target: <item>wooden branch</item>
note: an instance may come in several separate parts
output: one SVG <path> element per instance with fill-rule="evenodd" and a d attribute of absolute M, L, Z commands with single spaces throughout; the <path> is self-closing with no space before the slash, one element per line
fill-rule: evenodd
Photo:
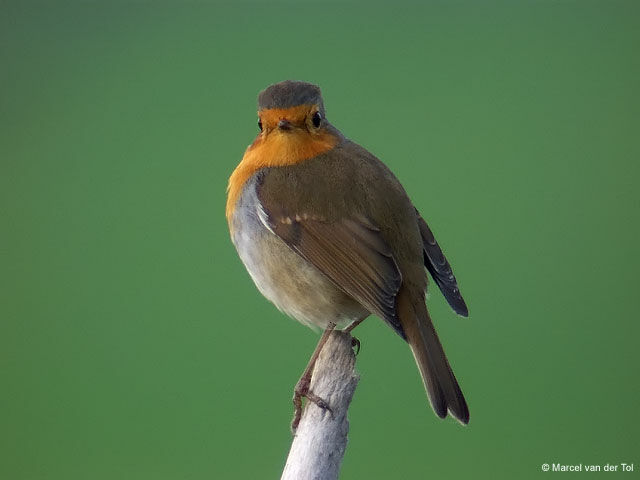
<path fill-rule="evenodd" d="M 356 388 L 359 378 L 355 371 L 355 355 L 353 351 L 351 335 L 340 331 L 334 331 L 325 344 L 318 358 L 311 381 L 311 391 L 329 403 L 331 411 L 323 410 L 308 400 L 291 446 L 281 480 L 337 480 L 346 447 L 349 427 L 347 416 L 348 408 Z"/>

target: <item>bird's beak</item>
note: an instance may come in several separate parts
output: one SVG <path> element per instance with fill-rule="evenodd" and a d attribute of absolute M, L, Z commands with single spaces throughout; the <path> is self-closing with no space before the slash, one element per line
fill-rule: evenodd
<path fill-rule="evenodd" d="M 278 127 L 280 130 L 287 131 L 292 129 L 292 126 L 290 122 L 286 119 L 280 119 L 278 123 Z"/>

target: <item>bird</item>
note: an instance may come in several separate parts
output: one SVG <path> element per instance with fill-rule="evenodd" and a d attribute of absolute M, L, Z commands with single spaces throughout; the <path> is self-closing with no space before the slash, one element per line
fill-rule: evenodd
<path fill-rule="evenodd" d="M 292 424 L 293 432 L 299 423 L 302 396 L 328 410 L 330 405 L 309 390 L 313 365 L 329 333 L 336 328 L 350 331 L 372 313 L 385 322 L 410 346 L 435 415 L 443 419 L 449 413 L 462 424 L 469 424 L 469 412 L 467 403 L 442 347 L 426 306 L 427 272 L 431 277 L 452 309 L 460 316 L 468 317 L 468 309 L 450 265 L 429 227 L 416 208 L 398 179 L 384 163 L 360 145 L 346 138 L 327 118 L 320 87 L 310 83 L 287 80 L 269 86 L 258 94 L 258 134 L 229 178 L 227 193 L 226 216 L 232 241 L 242 262 L 260 292 L 280 310 L 301 323 L 325 331 L 294 392 L 295 415 Z"/>

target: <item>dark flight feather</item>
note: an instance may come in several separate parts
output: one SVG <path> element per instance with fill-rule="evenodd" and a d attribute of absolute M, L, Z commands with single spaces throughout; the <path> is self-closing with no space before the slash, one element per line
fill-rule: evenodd
<path fill-rule="evenodd" d="M 468 308 L 460 292 L 457 282 L 450 265 L 435 238 L 432 232 L 424 220 L 416 210 L 421 235 L 423 240 L 424 256 L 424 262 L 427 269 L 443 294 L 448 303 L 455 312 L 464 317 L 468 317 Z"/>

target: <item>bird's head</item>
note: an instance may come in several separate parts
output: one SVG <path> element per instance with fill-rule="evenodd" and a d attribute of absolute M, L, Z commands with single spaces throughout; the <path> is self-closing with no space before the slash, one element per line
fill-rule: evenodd
<path fill-rule="evenodd" d="M 258 97 L 258 126 L 260 130 L 260 136 L 266 137 L 274 135 L 284 136 L 287 140 L 312 138 L 325 132 L 329 125 L 325 118 L 325 112 L 320 88 L 315 85 L 308 83 L 288 80 L 270 86 L 261 92 Z"/>

